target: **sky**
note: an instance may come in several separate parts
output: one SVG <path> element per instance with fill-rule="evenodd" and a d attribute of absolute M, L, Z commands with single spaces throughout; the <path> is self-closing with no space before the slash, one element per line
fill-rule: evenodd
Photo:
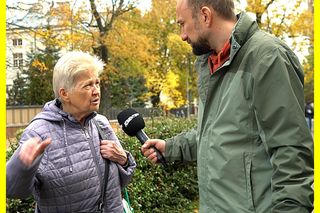
<path fill-rule="evenodd" d="M 23 12 L 15 10 L 7 10 L 6 13 L 6 18 L 8 22 L 19 23 L 19 25 L 34 27 L 39 26 L 43 20 L 39 19 L 34 16 L 28 16 L 28 18 L 25 17 L 25 14 L 27 14 L 27 10 L 30 8 L 30 4 L 33 4 L 39 2 L 46 2 L 46 4 L 41 3 L 41 5 L 44 9 L 44 11 L 47 11 L 52 1 L 53 0 L 7 0 L 5 4 L 12 6 L 17 6 L 19 2 L 19 6 L 25 9 L 26 9 L 26 11 Z M 86 7 L 90 7 L 88 2 L 90 2 L 87 0 L 54 0 L 53 2 L 57 3 L 60 2 L 70 2 L 70 4 L 75 11 L 77 7 L 81 6 L 85 3 Z M 131 1 L 136 1 L 136 6 L 143 12 L 147 10 L 151 9 L 151 4 L 152 0 L 133 0 Z M 96 0 L 96 2 L 110 3 L 112 1 L 108 0 Z M 98 4 L 97 7 L 99 8 Z"/>
<path fill-rule="evenodd" d="M 151 7 L 151 0 L 139 0 L 138 9 L 139 7 L 142 11 L 149 10 Z"/>
<path fill-rule="evenodd" d="M 150 9 L 151 5 L 151 1 L 153 0 L 137 0 L 138 4 L 137 7 L 141 9 L 142 10 L 146 10 Z M 29 3 L 29 4 L 31 3 L 35 3 L 39 1 L 37 0 L 6 0 L 6 4 L 11 5 L 9 4 L 14 4 L 18 2 Z M 78 3 L 86 1 L 84 0 L 70 0 L 69 2 L 71 2 L 72 6 L 74 3 Z M 67 0 L 55 0 L 55 2 L 62 2 Z"/>

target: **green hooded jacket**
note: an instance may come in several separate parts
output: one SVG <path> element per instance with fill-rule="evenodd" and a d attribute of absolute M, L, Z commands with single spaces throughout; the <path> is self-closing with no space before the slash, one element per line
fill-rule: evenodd
<path fill-rule="evenodd" d="M 197 161 L 200 208 L 200 213 L 234 213 L 251 212 L 266 213 L 275 212 L 298 213 L 311 212 L 313 208 L 313 139 L 304 116 L 303 70 L 296 55 L 282 41 L 259 29 L 257 23 L 249 18 L 247 14 L 241 12 L 230 39 L 231 44 L 230 59 L 211 76 L 208 65 L 208 58 L 209 54 L 198 57 L 196 64 L 196 69 L 199 75 L 198 83 L 199 99 L 198 129 L 177 136 L 167 140 L 165 154 L 167 161 Z"/>

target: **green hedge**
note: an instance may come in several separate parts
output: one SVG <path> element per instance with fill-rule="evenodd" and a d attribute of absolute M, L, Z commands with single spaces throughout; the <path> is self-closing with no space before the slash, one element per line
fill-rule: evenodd
<path fill-rule="evenodd" d="M 171 212 L 193 212 L 197 208 L 198 190 L 196 172 L 196 163 L 185 165 L 174 163 L 169 164 L 168 168 L 164 170 L 161 165 L 151 165 L 141 153 L 141 143 L 134 137 L 129 137 L 121 131 L 117 133 L 120 140 L 123 141 L 123 147 L 131 152 L 135 158 L 138 165 L 131 182 L 127 188 L 128 190 L 131 204 L 135 212 Z M 146 128 L 144 129 L 150 138 L 158 138 L 163 139 L 174 136 L 179 133 L 193 128 L 196 123 L 195 119 L 174 118 L 160 117 L 161 118 L 151 119 L 146 121 Z M 25 200 L 7 199 L 7 212 L 34 212 L 34 200 L 31 198 Z M 7 149 L 7 159 L 11 156 L 13 151 L 17 147 L 14 145 Z"/>

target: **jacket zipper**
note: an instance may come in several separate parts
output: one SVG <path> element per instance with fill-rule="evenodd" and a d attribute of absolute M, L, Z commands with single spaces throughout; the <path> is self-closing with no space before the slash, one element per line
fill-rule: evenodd
<path fill-rule="evenodd" d="M 101 169 L 99 165 L 99 161 L 95 151 L 94 144 L 92 138 L 91 138 L 87 128 L 85 127 L 83 127 L 83 130 L 87 140 L 88 141 L 92 156 L 93 156 L 94 161 L 96 169 L 96 170 L 98 174 L 100 185 L 100 190 L 102 190 L 103 184 L 103 180 L 102 173 Z M 107 178 L 109 177 L 104 177 Z"/>
<path fill-rule="evenodd" d="M 68 144 L 66 132 L 66 126 L 64 118 L 63 120 L 62 118 L 63 122 L 63 126 L 64 130 L 63 132 L 64 136 L 64 140 L 66 151 L 66 155 L 69 166 L 69 172 L 71 173 L 73 172 L 73 168 L 72 163 L 70 159 L 70 156 L 68 150 Z"/>

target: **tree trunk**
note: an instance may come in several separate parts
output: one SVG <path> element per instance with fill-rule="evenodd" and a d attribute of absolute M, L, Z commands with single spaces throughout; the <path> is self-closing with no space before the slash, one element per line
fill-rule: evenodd
<path fill-rule="evenodd" d="M 110 98 L 110 94 L 107 88 L 108 88 L 107 82 L 103 81 L 101 81 L 100 88 L 101 93 L 100 96 L 100 105 L 99 112 L 104 115 L 107 115 L 108 110 L 112 107 L 111 104 Z M 101 45 L 97 47 L 93 47 L 94 54 L 97 55 L 106 65 L 108 62 L 108 49 L 106 45 L 104 44 L 99 44 Z"/>

